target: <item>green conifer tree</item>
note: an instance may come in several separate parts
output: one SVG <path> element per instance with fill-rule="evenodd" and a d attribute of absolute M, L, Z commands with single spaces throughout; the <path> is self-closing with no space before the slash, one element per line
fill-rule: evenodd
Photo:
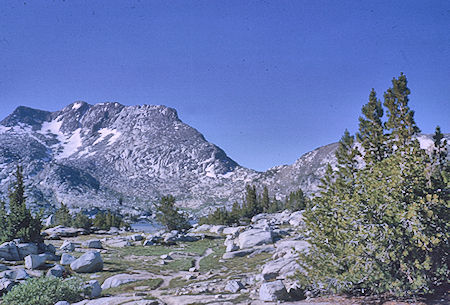
<path fill-rule="evenodd" d="M 39 242 L 43 240 L 40 234 L 42 227 L 39 219 L 33 217 L 26 206 L 25 188 L 24 186 L 23 171 L 21 166 L 17 166 L 15 174 L 15 181 L 10 189 L 9 200 L 9 207 L 10 211 L 8 215 L 6 223 L 5 240 L 20 239 L 25 242 Z"/>
<path fill-rule="evenodd" d="M 360 143 L 364 150 L 364 159 L 367 165 L 373 164 L 382 160 L 387 156 L 386 138 L 384 133 L 383 122 L 382 124 L 383 110 L 381 101 L 377 99 L 374 89 L 371 90 L 369 97 L 369 102 L 362 107 L 362 114 L 365 116 L 359 118 L 359 131 L 357 135 L 358 142 Z"/>
<path fill-rule="evenodd" d="M 188 229 L 191 227 L 189 223 L 186 215 L 179 212 L 179 209 L 175 205 L 175 198 L 171 195 L 163 196 L 160 201 L 156 208 L 157 210 L 157 217 L 160 222 L 169 230 L 176 230 L 183 231 Z"/>
<path fill-rule="evenodd" d="M 417 126 L 414 119 L 414 111 L 411 110 L 408 104 L 409 100 L 410 89 L 407 86 L 407 77 L 402 73 L 399 77 L 392 80 L 392 88 L 389 88 L 384 95 L 384 105 L 387 109 L 387 122 L 385 123 L 385 127 L 390 134 L 388 138 L 389 150 L 400 149 L 407 146 L 412 139 L 412 137 L 420 132 L 420 130 Z"/>
<path fill-rule="evenodd" d="M 263 212 L 268 212 L 271 204 L 270 201 L 268 189 L 266 186 L 264 186 L 262 195 L 261 200 L 261 208 Z"/>
<path fill-rule="evenodd" d="M 302 190 L 298 189 L 297 191 L 293 192 L 292 191 L 286 199 L 285 208 L 286 208 L 292 211 L 298 211 L 303 210 L 306 206 L 306 198 Z"/>
<path fill-rule="evenodd" d="M 5 207 L 5 203 L 2 201 L 0 201 L 0 244 L 4 242 L 7 238 L 6 234 L 7 228 L 7 212 Z"/>
<path fill-rule="evenodd" d="M 436 190 L 430 187 L 427 176 L 430 158 L 413 137 L 419 131 L 414 122 L 414 112 L 409 109 L 408 100 L 409 90 L 406 86 L 406 78 L 402 74 L 398 80 L 393 80 L 394 87 L 385 94 L 389 120 L 385 125 L 391 132 L 389 140 L 392 150 L 385 158 L 376 162 L 367 162 L 365 168 L 359 168 L 353 160 L 358 154 L 352 151 L 353 142 L 348 134 L 343 136 L 337 153 L 338 165 L 335 171 L 328 165 L 326 175 L 322 181 L 322 190 L 305 212 L 306 231 L 311 245 L 309 253 L 303 256 L 303 263 L 308 275 L 301 275 L 299 280 L 309 288 L 323 293 L 338 292 L 357 294 L 373 294 L 418 295 L 431 292 L 437 287 L 446 282 L 450 274 L 448 261 L 449 243 L 449 213 L 448 200 L 436 194 Z M 378 140 L 375 132 L 372 137 L 362 137 L 362 141 L 373 141 L 373 147 Z"/>
<path fill-rule="evenodd" d="M 60 208 L 56 211 L 54 215 L 55 221 L 56 224 L 66 226 L 71 226 L 72 224 L 72 217 L 70 214 L 68 207 L 63 203 L 62 202 Z"/>

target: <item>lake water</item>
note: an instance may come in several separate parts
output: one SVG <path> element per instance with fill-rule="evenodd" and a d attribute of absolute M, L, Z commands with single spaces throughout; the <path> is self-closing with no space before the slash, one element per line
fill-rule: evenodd
<path fill-rule="evenodd" d="M 131 228 L 135 231 L 143 232 L 148 233 L 154 233 L 164 228 L 163 227 L 161 224 L 159 224 L 154 222 L 150 222 L 145 220 L 142 220 L 135 223 L 131 224 Z"/>

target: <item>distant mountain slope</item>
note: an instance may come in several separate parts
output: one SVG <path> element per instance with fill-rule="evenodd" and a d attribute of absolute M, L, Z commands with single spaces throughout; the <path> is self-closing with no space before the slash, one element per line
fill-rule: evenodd
<path fill-rule="evenodd" d="M 71 104 L 58 112 L 49 112 L 23 107 L 18 108 L 0 123 L 0 190 L 6 195 L 10 175 L 18 163 L 23 164 L 29 187 L 29 201 L 53 203 L 61 201 L 71 206 L 86 207 L 91 206 L 108 207 L 117 205 L 119 198 L 123 196 L 123 204 L 131 206 L 143 206 L 165 194 L 172 194 L 178 198 L 183 205 L 193 207 L 215 202 L 225 202 L 235 195 L 235 191 L 243 190 L 242 181 L 251 181 L 256 172 L 241 167 L 216 146 L 206 141 L 198 131 L 180 121 L 175 110 L 164 106 L 132 106 L 126 107 L 117 103 L 107 103 L 92 105 L 82 102 Z"/>
<path fill-rule="evenodd" d="M 278 166 L 263 173 L 242 167 L 228 157 L 224 151 L 208 141 L 196 130 L 181 121 L 174 109 L 163 106 L 126 106 L 116 103 L 104 103 L 93 105 L 76 101 L 60 111 L 50 112 L 23 107 L 19 107 L 10 115 L 0 122 L 0 192 L 6 197 L 11 174 L 17 164 L 22 164 L 27 179 L 29 203 L 49 206 L 61 201 L 72 207 L 89 208 L 93 207 L 122 209 L 129 208 L 141 209 L 157 201 L 161 195 L 173 194 L 181 206 L 198 209 L 210 206 L 228 204 L 241 199 L 246 184 L 268 185 L 271 194 L 281 198 L 300 187 L 308 193 L 315 192 L 328 162 L 335 164 L 334 152 L 338 144 L 326 145 L 304 155 L 292 165 Z M 430 145 L 430 136 L 421 136 L 423 146 Z M 123 206 L 118 206 L 119 198 L 123 199 Z"/>

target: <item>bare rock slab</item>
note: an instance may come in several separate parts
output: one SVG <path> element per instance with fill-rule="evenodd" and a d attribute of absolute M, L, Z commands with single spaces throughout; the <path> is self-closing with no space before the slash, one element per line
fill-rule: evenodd
<path fill-rule="evenodd" d="M 282 281 L 280 280 L 276 280 L 278 281 L 264 283 L 261 285 L 259 293 L 259 297 L 261 301 L 285 301 L 290 299 L 289 295 Z"/>

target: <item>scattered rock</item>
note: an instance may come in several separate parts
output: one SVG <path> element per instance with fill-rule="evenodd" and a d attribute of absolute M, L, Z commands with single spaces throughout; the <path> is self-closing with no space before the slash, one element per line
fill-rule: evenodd
<path fill-rule="evenodd" d="M 286 285 L 287 290 L 291 301 L 298 301 L 306 298 L 305 291 L 295 282 L 290 285 Z"/>
<path fill-rule="evenodd" d="M 6 242 L 0 245 L 0 258 L 1 258 L 7 261 L 16 261 L 21 260 L 16 244 L 12 241 L 10 242 Z"/>
<path fill-rule="evenodd" d="M 87 248 L 96 249 L 103 249 L 102 242 L 100 240 L 96 239 L 91 239 L 93 240 L 88 240 L 84 242 L 83 243 L 82 245 Z"/>
<path fill-rule="evenodd" d="M 254 249 L 244 249 L 246 250 L 241 250 L 237 251 L 229 252 L 224 253 L 222 258 L 225 259 L 231 259 L 237 257 L 241 257 L 246 256 L 254 252 Z"/>
<path fill-rule="evenodd" d="M 224 228 L 222 233 L 225 235 L 230 235 L 234 237 L 236 237 L 238 236 L 240 231 L 243 231 L 245 227 L 241 226 L 237 226 L 239 227 L 228 227 Z"/>
<path fill-rule="evenodd" d="M 88 281 L 85 285 L 85 288 L 88 288 L 89 293 L 88 297 L 91 298 L 96 298 L 100 296 L 102 291 L 102 289 L 98 281 L 96 280 L 90 280 L 92 281 Z"/>
<path fill-rule="evenodd" d="M 161 255 L 160 258 L 164 260 L 173 260 L 173 258 L 169 255 L 167 254 L 163 254 L 165 255 Z"/>
<path fill-rule="evenodd" d="M 109 246 L 112 247 L 121 248 L 125 247 L 132 246 L 131 242 L 127 239 L 122 237 L 116 237 L 118 238 L 108 239 L 104 242 Z"/>
<path fill-rule="evenodd" d="M 91 251 L 84 254 L 79 258 L 74 261 L 70 264 L 70 268 L 74 271 L 80 273 L 90 273 L 100 271 L 104 270 L 103 269 L 103 261 L 99 252 L 95 251 Z"/>
<path fill-rule="evenodd" d="M 239 245 L 240 249 L 250 248 L 258 245 L 274 243 L 273 242 L 272 232 L 270 230 L 268 231 L 261 229 L 251 229 L 241 233 L 238 238 L 239 242 Z"/>
<path fill-rule="evenodd" d="M 84 234 L 85 230 L 84 229 L 80 229 L 68 227 L 60 226 L 55 226 L 57 227 L 50 228 L 44 231 L 49 236 L 55 235 L 59 237 L 75 237 L 79 235 L 80 234 Z"/>
<path fill-rule="evenodd" d="M 270 261 L 263 266 L 262 276 L 265 280 L 269 280 L 274 279 L 278 277 L 286 278 L 294 274 L 296 271 L 301 269 L 300 265 L 299 265 L 294 257 L 289 258 L 282 258 L 272 261 Z"/>
<path fill-rule="evenodd" d="M 54 304 L 55 305 L 70 305 L 70 303 L 66 301 L 60 301 Z"/>
<path fill-rule="evenodd" d="M 20 257 L 23 258 L 29 255 L 34 255 L 39 254 L 39 250 L 37 244 L 33 243 L 20 243 L 18 244 L 17 245 L 17 249 Z"/>
<path fill-rule="evenodd" d="M 122 237 L 115 237 L 111 239 L 106 239 L 105 243 L 109 246 L 112 247 L 117 248 L 121 248 L 128 247 L 132 246 L 132 245 L 129 239 Z"/>
<path fill-rule="evenodd" d="M 197 276 L 193 274 L 186 274 L 184 278 L 187 280 L 193 280 L 197 278 Z"/>
<path fill-rule="evenodd" d="M 61 255 L 60 264 L 64 266 L 67 265 L 69 265 L 77 259 L 73 256 L 69 254 L 65 253 L 64 253 Z"/>
<path fill-rule="evenodd" d="M 5 278 L 0 278 L 0 292 L 9 292 L 12 288 L 12 287 L 16 285 L 16 283 L 15 282 Z"/>
<path fill-rule="evenodd" d="M 47 258 L 46 254 L 33 255 L 33 254 L 25 257 L 25 268 L 30 269 L 36 269 L 44 266 L 46 262 Z"/>
<path fill-rule="evenodd" d="M 189 267 L 189 272 L 196 272 L 199 270 L 195 267 L 191 267 L 190 269 Z"/>
<path fill-rule="evenodd" d="M 55 265 L 55 266 L 48 270 L 46 276 L 62 277 L 65 271 L 65 268 L 63 266 L 59 265 Z"/>
<path fill-rule="evenodd" d="M 209 230 L 209 232 L 216 234 L 222 234 L 224 229 L 227 228 L 223 225 L 216 225 L 212 226 Z"/>
<path fill-rule="evenodd" d="M 0 272 L 7 270 L 9 270 L 9 267 L 5 266 L 7 265 L 1 264 L 0 265 Z"/>
<path fill-rule="evenodd" d="M 143 242 L 143 246 L 150 246 L 156 244 L 151 240 L 146 240 Z"/>
<path fill-rule="evenodd" d="M 244 286 L 241 281 L 235 280 L 229 280 L 225 287 L 225 290 L 231 292 L 231 293 L 235 293 L 244 288 Z"/>
<path fill-rule="evenodd" d="M 260 300 L 265 301 L 284 301 L 289 300 L 289 295 L 282 281 L 280 280 L 276 280 L 278 281 L 263 283 L 261 286 L 259 292 L 259 296 Z"/>
<path fill-rule="evenodd" d="M 134 234 L 136 235 L 132 235 L 130 238 L 131 240 L 136 241 L 141 241 L 145 238 L 140 234 Z"/>
<path fill-rule="evenodd" d="M 102 289 L 106 289 L 120 286 L 127 283 L 136 281 L 140 280 L 139 278 L 134 275 L 126 274 L 118 274 L 111 277 L 107 278 L 104 282 L 101 287 Z"/>
<path fill-rule="evenodd" d="M 30 278 L 30 276 L 26 270 L 22 268 L 21 268 L 14 270 L 10 279 L 13 279 L 17 281 L 21 280 L 25 280 L 29 278 Z"/>
<path fill-rule="evenodd" d="M 63 251 L 72 252 L 75 250 L 76 246 L 76 244 L 70 241 L 66 240 L 65 240 L 59 249 Z"/>
<path fill-rule="evenodd" d="M 296 212 L 295 212 L 290 215 L 289 224 L 294 227 L 298 227 L 302 225 L 303 225 L 303 211 L 298 211 Z"/>
<path fill-rule="evenodd" d="M 207 224 L 202 224 L 204 225 L 201 225 L 195 228 L 196 229 L 191 229 L 191 232 L 206 232 L 210 231 L 210 230 L 212 226 Z"/>

